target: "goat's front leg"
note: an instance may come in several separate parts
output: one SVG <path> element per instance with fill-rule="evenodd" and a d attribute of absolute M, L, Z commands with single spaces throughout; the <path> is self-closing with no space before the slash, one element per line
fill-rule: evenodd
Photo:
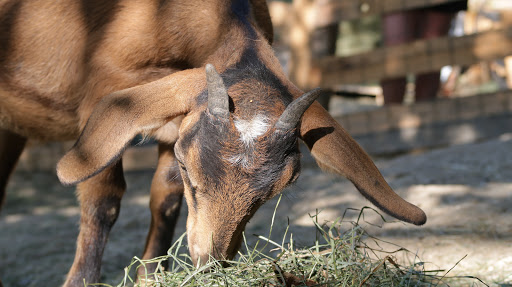
<path fill-rule="evenodd" d="M 6 130 L 0 129 L 0 196 L 0 210 L 2 206 L 5 199 L 6 188 L 10 175 L 14 169 L 19 157 L 21 154 L 27 141 L 26 138 L 19 135 Z"/>
<path fill-rule="evenodd" d="M 143 259 L 149 259 L 166 254 L 172 243 L 172 239 L 175 227 L 180 211 L 184 190 L 174 153 L 174 145 L 161 143 L 159 146 L 159 157 L 157 169 L 153 178 L 151 187 L 150 206 L 152 215 L 150 229 L 147 238 Z M 154 273 L 157 266 L 156 264 L 148 264 L 138 269 L 139 279 L 142 279 L 148 274 Z M 164 262 L 164 267 L 166 267 L 166 262 Z"/>
<path fill-rule="evenodd" d="M 87 283 L 98 283 L 100 278 L 100 273 L 101 261 L 105 245 L 107 241 L 110 230 L 117 218 L 120 210 L 120 202 L 126 188 L 126 184 L 124 179 L 121 160 L 119 162 L 101 172 L 97 175 L 79 184 L 77 190 L 81 208 L 80 231 L 77 242 L 77 247 L 74 262 L 64 285 L 65 287 L 84 286 L 84 281 Z"/>

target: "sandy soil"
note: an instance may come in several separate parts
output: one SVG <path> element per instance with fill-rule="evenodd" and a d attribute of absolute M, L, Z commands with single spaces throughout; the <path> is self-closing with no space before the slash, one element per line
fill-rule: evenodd
<path fill-rule="evenodd" d="M 401 245 L 419 256 L 420 260 L 413 257 L 398 259 L 430 262 L 429 268 L 451 269 L 461 258 L 467 255 L 448 275 L 471 275 L 479 277 L 491 286 L 511 286 L 512 282 L 512 152 L 512 135 L 506 134 L 498 138 L 479 143 L 443 148 L 422 153 L 398 156 L 394 158 L 377 160 L 377 164 L 394 189 L 402 196 L 425 210 L 429 218 L 426 226 L 418 227 L 401 223 L 385 224 L 382 229 L 365 224 L 369 231 L 380 238 Z M 75 241 L 78 231 L 79 212 L 72 188 L 62 187 L 54 174 L 45 172 L 16 172 L 11 181 L 7 196 L 7 203 L 0 216 L 0 276 L 5 286 L 57 286 L 62 283 L 74 256 Z M 305 152 L 302 175 L 297 184 L 285 192 L 277 211 L 277 216 L 272 238 L 280 239 L 288 221 L 297 244 L 309 244 L 316 237 L 309 215 L 321 210 L 319 221 L 332 220 L 342 215 L 346 208 L 359 208 L 370 205 L 356 190 L 351 183 L 343 179 L 323 173 L 318 169 L 310 155 Z M 148 193 L 152 170 L 127 173 L 128 190 L 122 204 L 121 216 L 113 229 L 103 260 L 103 279 L 105 283 L 117 284 L 123 275 L 123 267 L 129 264 L 132 257 L 141 255 L 150 216 L 147 206 L 149 197 Z M 247 227 L 246 231 L 251 242 L 255 241 L 253 234 L 267 235 L 272 214 L 276 204 L 275 198 L 260 209 Z M 186 211 L 184 207 L 176 235 L 184 232 Z M 369 222 L 380 223 L 379 217 L 369 210 L 364 218 Z M 357 213 L 352 211 L 348 213 L 348 219 L 354 219 Z M 390 250 L 397 249 L 389 245 Z"/>

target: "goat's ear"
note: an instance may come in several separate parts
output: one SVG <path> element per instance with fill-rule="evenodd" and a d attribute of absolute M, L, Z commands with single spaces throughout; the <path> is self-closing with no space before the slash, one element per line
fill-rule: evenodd
<path fill-rule="evenodd" d="M 72 148 L 59 162 L 57 166 L 57 174 L 62 184 L 75 184 L 93 176 L 118 159 L 131 140 L 138 134 L 154 130 L 162 126 L 175 117 L 189 111 L 192 100 L 206 87 L 205 72 L 203 68 L 182 71 L 153 82 L 116 92 L 105 97 L 96 105 L 78 140 Z"/>
<path fill-rule="evenodd" d="M 418 225 L 423 225 L 426 221 L 426 215 L 421 209 L 404 200 L 394 192 L 385 180 L 369 156 L 355 141 L 328 113 L 321 105 L 315 102 L 305 113 L 302 119 L 300 130 L 302 140 L 306 143 L 319 166 L 324 169 L 346 177 L 350 180 L 363 195 L 379 208 L 387 213 L 400 220 Z"/>

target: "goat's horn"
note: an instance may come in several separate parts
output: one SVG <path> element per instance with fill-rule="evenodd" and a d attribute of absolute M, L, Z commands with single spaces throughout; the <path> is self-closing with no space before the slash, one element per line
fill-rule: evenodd
<path fill-rule="evenodd" d="M 208 111 L 210 114 L 219 118 L 227 119 L 229 116 L 229 99 L 226 88 L 222 79 L 215 69 L 213 65 L 207 63 L 206 68 L 206 74 L 208 94 Z"/>
<path fill-rule="evenodd" d="M 289 104 L 283 113 L 275 124 L 275 128 L 281 130 L 289 130 L 295 128 L 298 124 L 303 114 L 307 109 L 316 99 L 321 93 L 321 88 L 316 88 L 304 94 Z"/>

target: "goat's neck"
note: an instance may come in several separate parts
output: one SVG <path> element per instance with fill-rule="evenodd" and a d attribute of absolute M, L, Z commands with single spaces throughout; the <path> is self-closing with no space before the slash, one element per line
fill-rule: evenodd
<path fill-rule="evenodd" d="M 287 89 L 294 97 L 298 97 L 302 92 L 293 84 L 289 81 L 282 69 L 280 62 L 275 56 L 272 48 L 267 40 L 251 21 L 247 20 L 242 23 L 238 20 L 233 20 L 231 26 L 228 30 L 229 32 L 222 40 L 217 50 L 208 57 L 204 64 L 209 63 L 213 64 L 220 73 L 230 69 L 236 69 L 240 70 L 249 69 L 253 69 L 259 66 L 265 67 L 266 72 L 273 74 Z"/>

